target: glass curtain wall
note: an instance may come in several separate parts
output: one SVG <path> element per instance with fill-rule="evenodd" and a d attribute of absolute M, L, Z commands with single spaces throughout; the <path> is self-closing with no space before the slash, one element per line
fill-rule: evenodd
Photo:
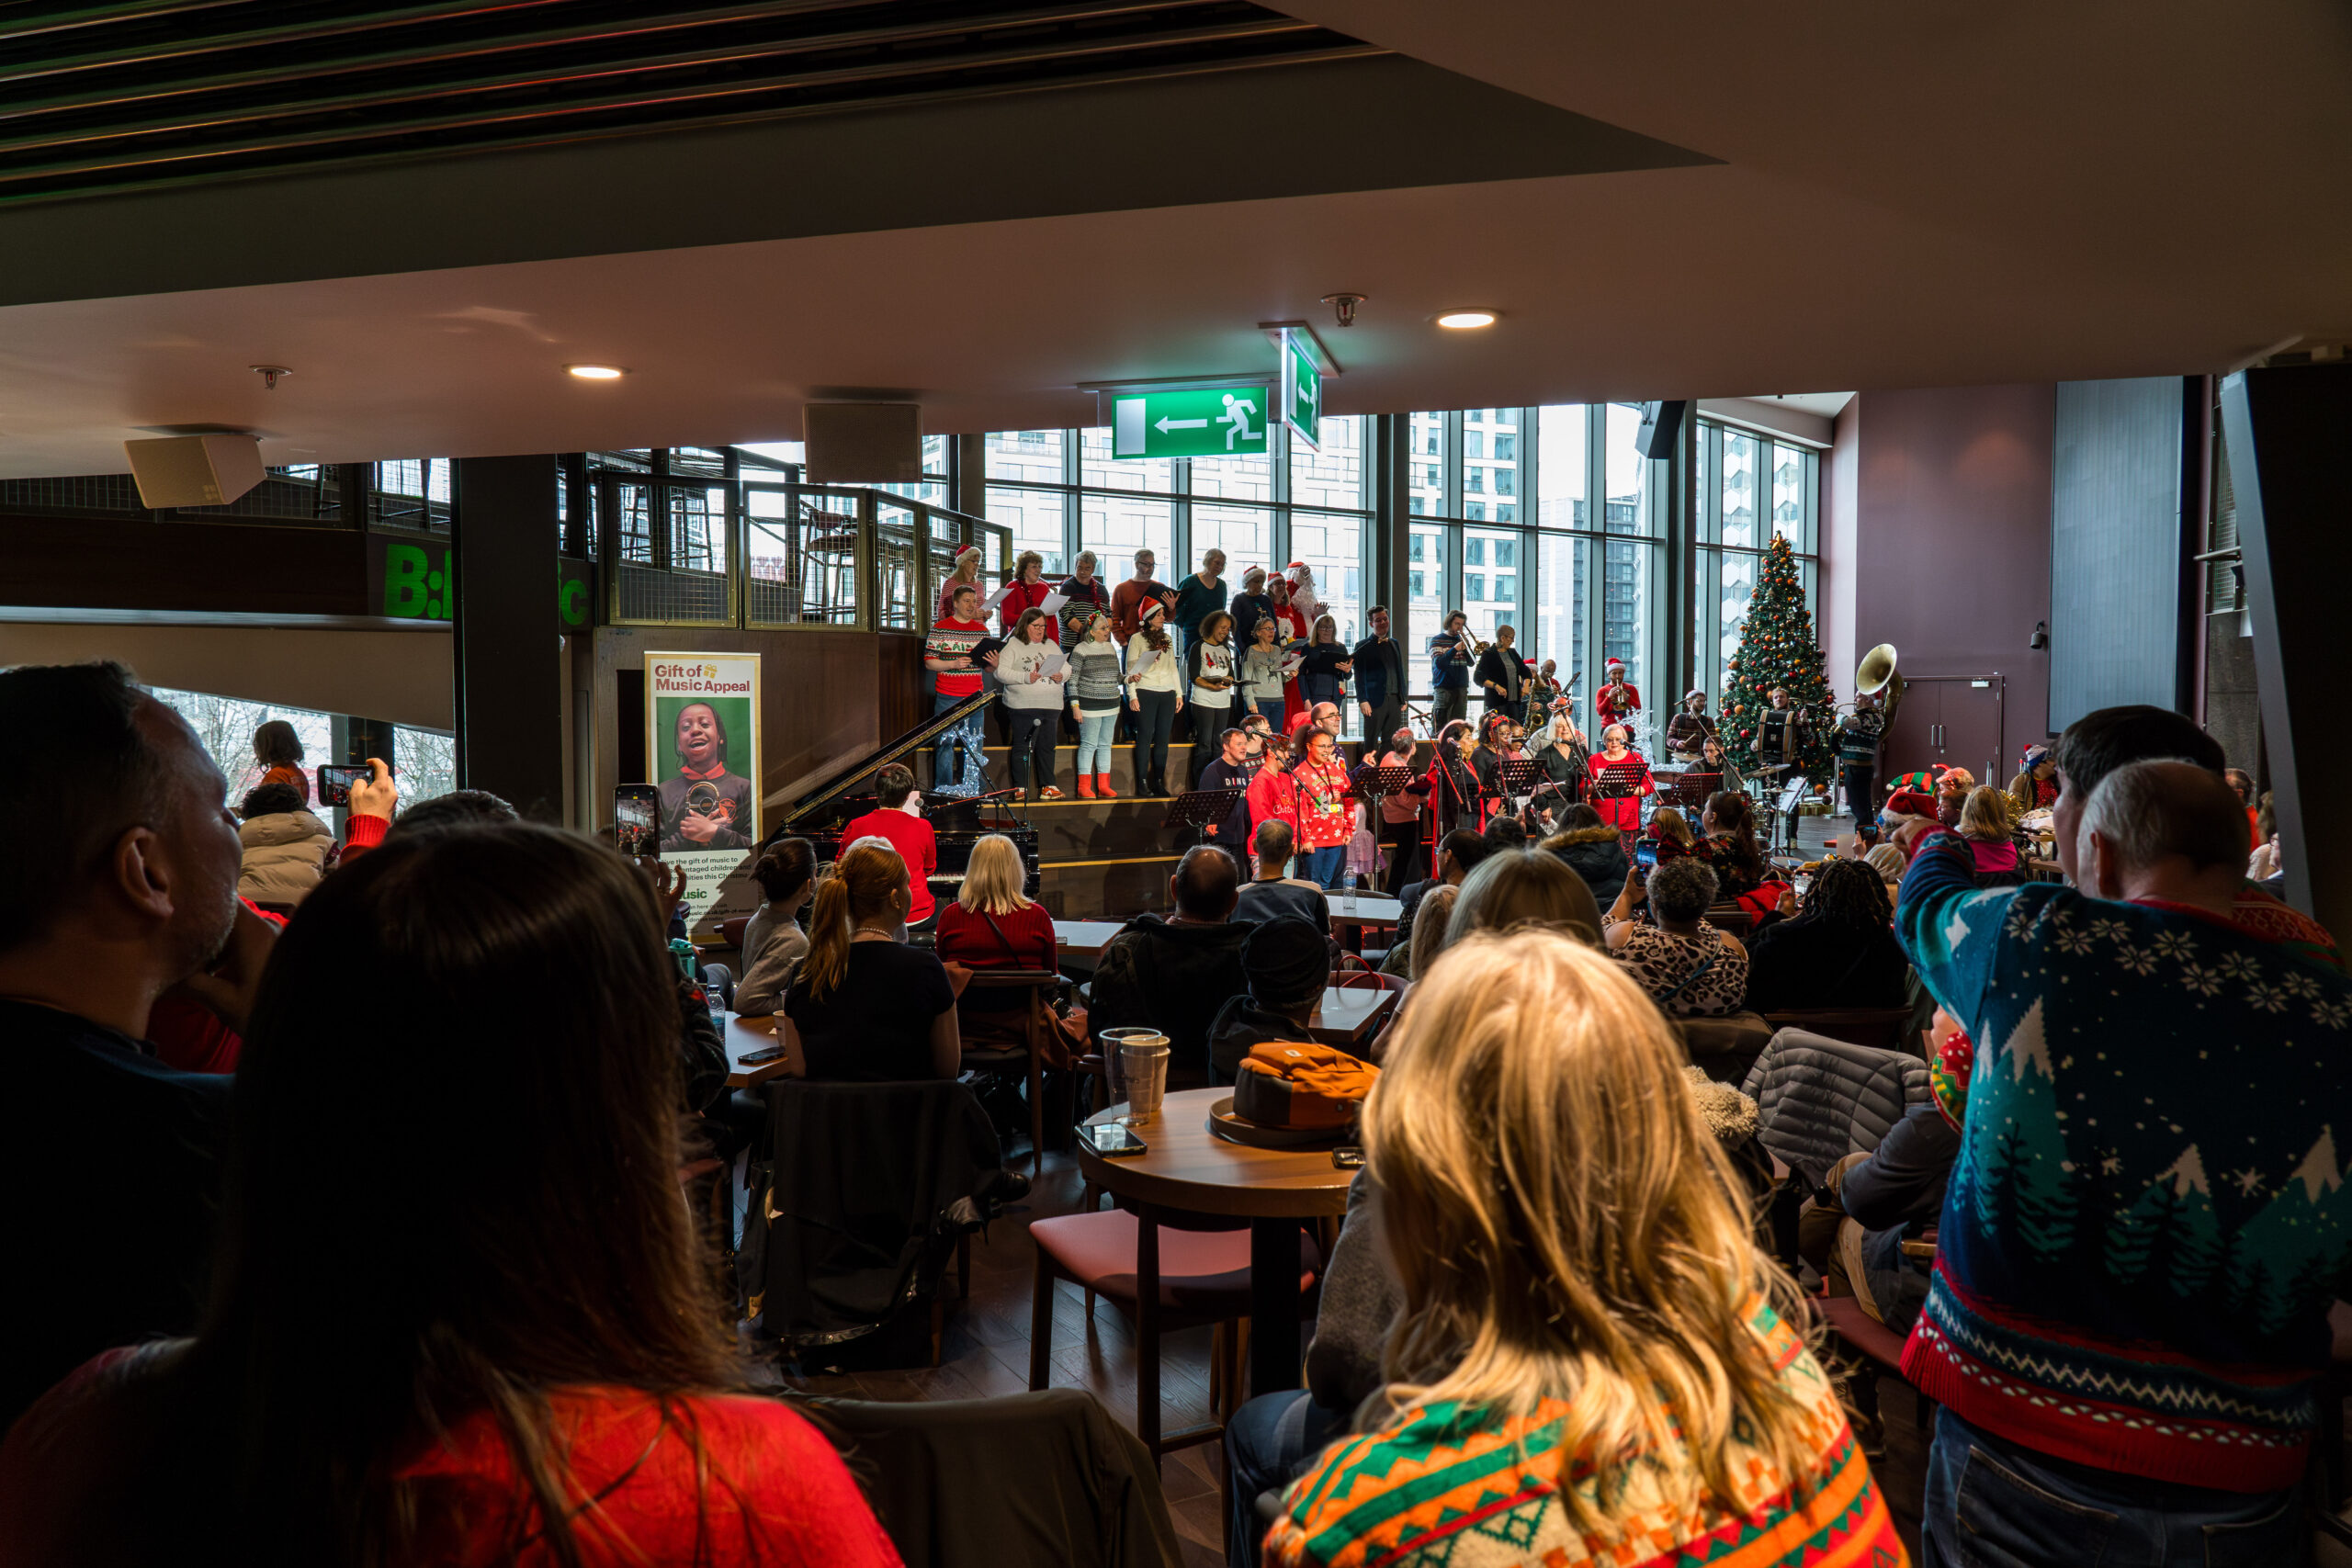
<path fill-rule="evenodd" d="M 1775 535 L 1787 538 L 1797 558 L 1808 611 L 1818 629 L 1819 452 L 1813 448 L 1703 418 L 1698 423 L 1694 521 L 1698 543 L 1698 584 L 1693 598 L 1699 623 L 1697 678 L 1720 713 L 1724 682 L 1731 657 L 1738 650 L 1749 602 L 1758 580 L 1762 552 Z M 1850 672 L 1830 671 L 1833 684 L 1849 678 Z"/>

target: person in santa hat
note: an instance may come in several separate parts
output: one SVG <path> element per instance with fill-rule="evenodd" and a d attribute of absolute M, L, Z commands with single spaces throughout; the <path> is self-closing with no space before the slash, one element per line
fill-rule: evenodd
<path fill-rule="evenodd" d="M 1295 643 L 1305 643 L 1309 625 L 1291 597 L 1289 581 L 1278 575 L 1271 575 L 1265 587 L 1273 606 L 1272 617 L 1278 627 L 1278 641 L 1287 649 Z M 1284 733 L 1294 732 L 1309 707 L 1300 686 L 1297 669 L 1285 675 L 1283 688 L 1284 711 L 1282 728 Z"/>
<path fill-rule="evenodd" d="M 1290 599 L 1300 612 L 1305 625 L 1310 626 L 1329 608 L 1319 599 L 1313 570 L 1304 561 L 1295 560 L 1288 566 Z"/>
<path fill-rule="evenodd" d="M 982 556 L 978 545 L 967 544 L 956 550 L 951 573 L 942 584 L 933 622 L 949 619 L 954 608 L 954 596 L 958 587 L 968 585 L 978 591 L 982 601 L 987 595 L 980 581 Z"/>
<path fill-rule="evenodd" d="M 1595 695 L 1595 708 L 1600 726 L 1604 728 L 1611 724 L 1625 722 L 1642 705 L 1638 688 L 1624 681 L 1624 665 L 1622 660 L 1611 657 L 1606 662 L 1606 682 Z"/>

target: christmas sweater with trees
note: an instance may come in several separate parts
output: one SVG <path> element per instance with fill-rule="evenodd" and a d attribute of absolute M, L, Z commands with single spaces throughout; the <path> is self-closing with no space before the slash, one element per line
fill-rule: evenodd
<path fill-rule="evenodd" d="M 1948 1190 L 1930 1292 L 1902 1358 L 1905 1377 L 1967 1422 L 2053 1457 L 2152 1479 L 2246 1493 L 2295 1485 L 2317 1426 L 2330 1303 L 2352 1282 L 2352 1210 L 2331 1122 L 2352 1112 L 2352 978 L 2232 922 L 2179 906 L 2101 900 L 2051 884 L 1978 891 L 1964 840 L 1935 832 L 1916 854 L 1898 897 L 1900 933 L 1924 984 L 1976 1043 L 1961 1150 Z"/>

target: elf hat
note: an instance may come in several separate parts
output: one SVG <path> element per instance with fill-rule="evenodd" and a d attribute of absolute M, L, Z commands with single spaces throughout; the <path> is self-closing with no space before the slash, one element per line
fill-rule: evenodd
<path fill-rule="evenodd" d="M 1885 813 L 1897 816 L 1907 816 L 1932 818 L 1936 818 L 1938 809 L 1933 797 L 1916 790 L 1905 789 L 1898 792 L 1889 798 L 1884 808 Z"/>

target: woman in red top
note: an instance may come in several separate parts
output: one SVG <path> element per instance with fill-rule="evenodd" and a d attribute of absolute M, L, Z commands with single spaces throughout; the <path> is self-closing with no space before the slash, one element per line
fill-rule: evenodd
<path fill-rule="evenodd" d="M 1016 844 L 1007 836 L 990 833 L 974 843 L 957 898 L 940 908 L 934 951 L 957 985 L 956 970 L 1006 969 L 1053 972 L 1057 968 L 1057 949 L 1052 919 L 1044 907 L 1023 896 L 1026 872 Z M 1025 1045 L 1028 992 L 983 988 L 963 990 L 958 997 L 957 1021 L 965 1049 Z"/>
<path fill-rule="evenodd" d="M 1042 608 L 1043 602 L 1053 590 L 1043 579 L 1044 561 L 1041 555 L 1034 551 L 1024 551 L 1016 558 L 1014 578 L 1000 604 L 1000 632 L 1010 639 L 1022 614 L 1033 607 Z M 1050 624 L 1057 628 L 1058 621 Z"/>
<path fill-rule="evenodd" d="M 274 718 L 259 725 L 253 739 L 256 762 L 263 770 L 259 784 L 285 784 L 296 789 L 306 806 L 311 800 L 311 780 L 303 769 L 304 750 L 290 723 Z"/>
<path fill-rule="evenodd" d="M 1303 859 L 1305 877 L 1328 890 L 1338 891 L 1344 886 L 1345 852 L 1354 831 L 1356 813 L 1352 785 L 1336 755 L 1336 740 L 1327 730 L 1314 728 L 1306 732 L 1306 755 L 1293 769 L 1297 850 Z"/>
<path fill-rule="evenodd" d="M 1623 725 L 1611 724 L 1603 731 L 1603 749 L 1590 758 L 1588 764 L 1595 783 L 1591 802 L 1608 825 L 1615 828 L 1622 833 L 1632 834 L 1640 831 L 1640 798 L 1656 793 L 1656 784 L 1644 759 L 1628 749 L 1629 733 Z M 1638 766 L 1632 793 L 1611 795 L 1611 791 L 1623 787 L 1604 777 L 1604 771 L 1630 763 Z"/>
<path fill-rule="evenodd" d="M 829 1442 L 783 1403 L 752 1395 L 708 1288 L 695 1224 L 680 1197 L 676 982 L 648 882 L 608 849 L 548 828 L 513 824 L 394 837 L 321 886 L 275 949 L 246 1032 L 210 1312 L 198 1337 L 110 1352 L 77 1371 L 15 1423 L 0 1450 L 0 1561 L 280 1564 L 640 1563 L 896 1565 L 897 1554 Z M 355 997 L 399 998 L 396 1049 L 318 1050 L 317 1020 L 348 1015 Z"/>
<path fill-rule="evenodd" d="M 1306 639 L 1308 626 L 1299 608 L 1293 604 L 1288 581 L 1276 575 L 1267 580 L 1266 592 L 1274 607 L 1272 616 L 1279 628 L 1278 640 L 1287 648 L 1292 642 Z M 1300 685 L 1300 671 L 1295 670 L 1283 679 L 1284 713 L 1280 728 L 1285 734 L 1293 733 L 1310 710 Z"/>
<path fill-rule="evenodd" d="M 1282 734 L 1267 736 L 1262 761 L 1251 778 L 1246 793 L 1253 850 L 1257 829 L 1267 820 L 1280 820 L 1291 825 L 1295 832 L 1297 822 L 1297 783 L 1289 770 L 1291 742 Z"/>

